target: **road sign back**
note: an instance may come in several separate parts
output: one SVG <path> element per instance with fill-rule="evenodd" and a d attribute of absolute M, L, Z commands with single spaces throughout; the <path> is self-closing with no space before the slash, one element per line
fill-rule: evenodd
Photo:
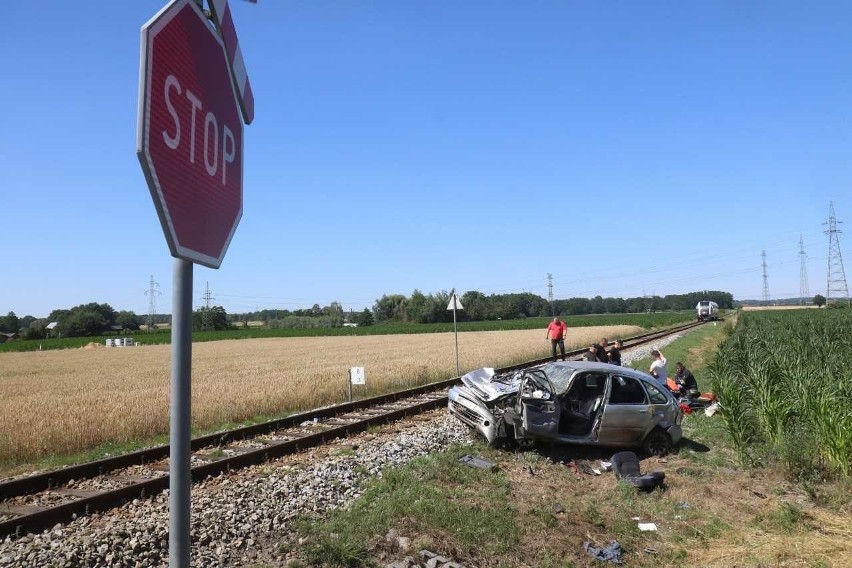
<path fill-rule="evenodd" d="M 140 97 L 137 138 L 137 153 L 173 256 L 215 268 L 219 267 L 242 215 L 243 163 L 243 124 L 238 103 L 233 89 L 228 62 L 223 43 L 194 2 L 190 0 L 174 0 L 142 27 Z"/>

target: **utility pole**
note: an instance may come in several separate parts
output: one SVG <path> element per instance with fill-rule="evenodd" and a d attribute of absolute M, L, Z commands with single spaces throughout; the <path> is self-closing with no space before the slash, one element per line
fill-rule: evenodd
<path fill-rule="evenodd" d="M 766 253 L 763 249 L 762 254 L 763 284 L 763 299 L 764 305 L 769 305 L 770 299 L 768 280 L 767 266 L 766 257 Z"/>
<path fill-rule="evenodd" d="M 548 299 L 551 309 L 551 315 L 554 316 L 556 315 L 555 312 L 553 292 L 553 278 L 551 273 L 547 273 Z"/>
<path fill-rule="evenodd" d="M 202 331 L 209 331 L 211 324 L 211 304 L 212 300 L 215 300 L 209 288 L 209 282 L 205 282 L 205 292 L 202 298 L 205 302 L 202 314 Z"/>
<path fill-rule="evenodd" d="M 162 295 L 159 289 L 159 283 L 154 281 L 153 275 L 150 275 L 149 289 L 145 291 L 145 295 L 149 296 L 149 305 L 147 321 L 146 325 L 148 334 L 152 331 L 154 324 L 154 318 L 156 314 L 156 296 Z"/>
<path fill-rule="evenodd" d="M 829 237 L 829 244 L 827 278 L 826 305 L 831 298 L 844 299 L 849 303 L 849 295 L 839 240 L 839 235 L 842 231 L 837 227 L 841 222 L 836 219 L 833 202 L 830 202 L 830 213 L 828 222 L 823 224 L 828 226 L 825 232 Z"/>
<path fill-rule="evenodd" d="M 800 232 L 799 250 L 800 262 L 800 305 L 808 304 L 809 290 L 806 261 L 807 256 L 804 249 L 803 238 Z"/>

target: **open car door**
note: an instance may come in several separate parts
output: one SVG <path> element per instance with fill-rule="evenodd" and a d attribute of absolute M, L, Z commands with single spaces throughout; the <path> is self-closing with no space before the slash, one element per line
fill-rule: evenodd
<path fill-rule="evenodd" d="M 622 445 L 629 446 L 638 444 L 649 430 L 654 418 L 654 408 L 649 402 L 646 392 L 640 380 L 627 376 L 620 376 L 616 374 L 611 376 L 609 396 L 604 408 L 598 436 L 598 442 L 609 445 Z"/>
<path fill-rule="evenodd" d="M 543 371 L 539 369 L 532 369 L 524 373 L 521 383 L 516 411 L 521 417 L 521 422 L 524 434 L 533 437 L 552 438 L 557 435 L 560 411 L 552 385 Z"/>

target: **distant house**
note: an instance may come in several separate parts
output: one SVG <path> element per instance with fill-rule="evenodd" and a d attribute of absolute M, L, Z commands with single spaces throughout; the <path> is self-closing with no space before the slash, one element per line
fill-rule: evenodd
<path fill-rule="evenodd" d="M 344 322 L 343 325 L 343 327 L 358 327 L 358 324 L 356 323 L 348 322 Z"/>
<path fill-rule="evenodd" d="M 45 326 L 46 334 L 49 338 L 51 336 L 56 329 L 58 325 L 58 322 L 50 322 Z"/>

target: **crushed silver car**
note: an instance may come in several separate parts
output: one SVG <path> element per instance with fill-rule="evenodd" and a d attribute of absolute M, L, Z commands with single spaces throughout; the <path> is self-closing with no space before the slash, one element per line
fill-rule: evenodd
<path fill-rule="evenodd" d="M 579 361 L 549 363 L 528 369 L 497 374 L 490 368 L 477 369 L 461 377 L 464 386 L 453 386 L 449 392 L 449 411 L 463 422 L 479 431 L 491 445 L 496 446 L 508 441 L 542 440 L 589 445 L 642 448 L 646 453 L 657 456 L 668 454 L 682 436 L 681 423 L 684 416 L 678 403 L 668 390 L 662 387 L 650 375 L 628 368 L 602 363 Z"/>

